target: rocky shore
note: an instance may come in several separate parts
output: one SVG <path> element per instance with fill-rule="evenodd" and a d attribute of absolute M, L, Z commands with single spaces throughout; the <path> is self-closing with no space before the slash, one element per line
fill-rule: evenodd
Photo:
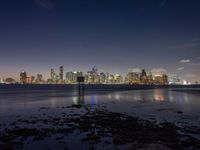
<path fill-rule="evenodd" d="M 56 142 L 60 149 L 71 149 L 74 147 L 70 145 L 70 138 L 72 135 L 75 139 L 79 139 L 79 143 L 73 146 L 80 148 L 83 144 L 85 150 L 103 149 L 123 149 L 130 150 L 134 149 L 149 150 L 161 149 L 165 150 L 178 149 L 188 150 L 193 149 L 200 149 L 200 141 L 187 133 L 191 133 L 200 134 L 200 129 L 196 128 L 192 128 L 186 129 L 178 127 L 175 124 L 166 122 L 159 124 L 160 123 L 140 119 L 140 118 L 114 112 L 111 112 L 105 109 L 96 108 L 96 109 L 92 111 L 91 106 L 87 105 L 84 106 L 80 105 L 73 105 L 69 107 L 48 108 L 42 107 L 39 111 L 41 112 L 39 116 L 32 116 L 28 118 L 24 118 L 20 116 L 16 116 L 16 121 L 12 122 L 9 126 L 4 124 L 0 124 L 0 149 L 3 150 L 28 149 L 27 145 L 39 142 L 41 144 L 51 138 L 52 143 L 50 141 L 48 149 L 54 149 L 51 144 Z M 52 109 L 59 109 L 60 114 L 56 115 L 51 115 L 48 112 Z M 42 149 L 40 144 L 37 149 Z"/>

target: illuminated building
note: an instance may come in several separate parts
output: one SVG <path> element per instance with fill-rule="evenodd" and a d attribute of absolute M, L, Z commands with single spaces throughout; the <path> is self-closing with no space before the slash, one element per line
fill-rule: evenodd
<path fill-rule="evenodd" d="M 147 75 L 147 83 L 149 84 L 153 84 L 153 76 L 151 72 L 148 72 Z"/>
<path fill-rule="evenodd" d="M 178 75 L 174 74 L 168 74 L 168 84 L 175 84 L 173 85 L 181 84 L 180 77 Z"/>
<path fill-rule="evenodd" d="M 114 83 L 122 83 L 123 81 L 123 77 L 121 75 L 117 74 L 115 74 L 114 77 Z"/>
<path fill-rule="evenodd" d="M 73 83 L 77 83 L 77 77 L 79 77 L 83 76 L 83 73 L 80 71 L 75 71 L 73 72 L 67 72 L 66 75 L 66 83 L 70 83 L 69 84 Z"/>
<path fill-rule="evenodd" d="M 27 84 L 31 84 L 35 83 L 35 77 L 33 76 L 29 77 L 28 78 L 27 76 L 26 81 Z"/>
<path fill-rule="evenodd" d="M 51 83 L 57 83 L 59 80 L 59 76 L 55 73 L 54 69 L 51 69 Z"/>
<path fill-rule="evenodd" d="M 98 74 L 94 76 L 94 83 L 96 84 L 100 84 L 100 74 L 99 76 Z"/>
<path fill-rule="evenodd" d="M 27 82 L 27 73 L 24 71 L 20 73 L 20 83 L 22 84 L 26 84 Z"/>
<path fill-rule="evenodd" d="M 126 82 L 130 84 L 140 84 L 140 74 L 142 73 L 138 72 L 129 72 L 126 77 Z"/>
<path fill-rule="evenodd" d="M 90 84 L 94 84 L 94 76 L 92 72 L 93 71 L 88 71 L 85 77 L 86 81 L 86 83 Z"/>
<path fill-rule="evenodd" d="M 42 74 L 37 74 L 36 83 L 42 83 L 43 82 L 43 78 Z"/>
<path fill-rule="evenodd" d="M 0 77 L 0 84 L 3 84 L 4 82 Z"/>
<path fill-rule="evenodd" d="M 51 74 L 50 75 L 52 80 L 53 80 L 55 71 L 53 70 L 55 69 L 51 69 Z"/>
<path fill-rule="evenodd" d="M 15 84 L 17 82 L 12 78 L 7 78 L 3 81 L 7 84 Z"/>
<path fill-rule="evenodd" d="M 106 74 L 102 72 L 100 74 L 100 82 L 101 84 L 106 83 Z"/>
<path fill-rule="evenodd" d="M 59 71 L 59 76 L 60 82 L 63 82 L 63 75 L 64 77 L 63 73 L 64 71 L 63 66 L 60 66 Z"/>
<path fill-rule="evenodd" d="M 106 83 L 108 83 L 109 79 L 108 81 L 109 75 L 108 71 L 106 74 Z"/>
<path fill-rule="evenodd" d="M 154 77 L 154 83 L 160 85 L 158 84 L 163 85 L 169 84 L 168 83 L 168 76 L 165 74 L 161 75 L 163 76 L 158 75 Z"/>
<path fill-rule="evenodd" d="M 112 83 L 111 84 L 115 83 L 115 79 L 114 75 L 110 74 L 108 78 L 108 83 Z"/>
<path fill-rule="evenodd" d="M 66 75 L 66 82 L 69 83 L 73 83 L 73 72 L 67 72 Z"/>
<path fill-rule="evenodd" d="M 88 71 L 85 77 L 86 83 L 91 84 L 99 84 L 100 82 L 100 76 L 98 74 L 98 69 L 94 66 L 91 71 Z"/>
<path fill-rule="evenodd" d="M 148 82 L 147 75 L 145 69 L 142 69 L 142 71 L 140 77 L 140 84 L 147 84 Z"/>
<path fill-rule="evenodd" d="M 162 75 L 163 83 L 161 83 L 165 85 L 168 84 L 168 76 L 165 74 Z"/>
<path fill-rule="evenodd" d="M 77 83 L 77 77 L 79 77 L 83 76 L 83 73 L 80 71 L 76 71 L 74 72 L 73 73 L 73 83 Z"/>

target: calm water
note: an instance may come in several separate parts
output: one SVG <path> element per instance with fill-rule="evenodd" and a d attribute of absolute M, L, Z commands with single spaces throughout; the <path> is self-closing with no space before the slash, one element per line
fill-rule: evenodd
<path fill-rule="evenodd" d="M 94 90 L 90 91 L 86 90 L 84 96 L 78 96 L 76 89 L 71 88 L 67 90 L 43 89 L 25 89 L 9 88 L 7 89 L 1 89 L 0 94 L 0 116 L 1 122 L 9 122 L 18 115 L 25 116 L 32 115 L 36 115 L 41 112 L 39 112 L 39 108 L 45 107 L 54 108 L 66 106 L 70 106 L 73 104 L 89 104 L 94 110 L 96 107 L 101 108 L 105 108 L 112 111 L 126 113 L 134 116 L 138 116 L 147 119 L 155 120 L 160 121 L 169 121 L 178 123 L 181 125 L 188 124 L 193 125 L 191 124 L 200 125 L 200 93 L 193 94 L 189 92 L 178 92 L 167 89 L 136 90 L 124 91 L 100 91 Z"/>
<path fill-rule="evenodd" d="M 42 119 L 49 116 L 58 116 L 58 118 L 63 111 L 67 114 L 73 113 L 67 109 L 60 109 L 60 108 L 73 105 L 73 104 L 86 105 L 90 106 L 91 110 L 100 109 L 106 109 L 110 111 L 123 113 L 134 116 L 153 121 L 156 123 L 165 122 L 172 122 L 181 127 L 188 127 L 193 126 L 200 127 L 200 92 L 191 93 L 188 89 L 184 92 L 179 92 L 168 89 L 150 89 L 146 90 L 110 91 L 99 89 L 86 90 L 84 96 L 79 96 L 77 90 L 74 86 L 69 88 L 37 88 L 33 87 L 25 88 L 19 88 L 15 87 L 11 88 L 0 88 L 0 124 L 4 124 L 6 128 L 12 128 L 12 123 L 16 121 L 18 117 L 26 119 L 40 118 Z M 51 147 L 51 149 L 58 149 L 56 148 L 64 149 L 66 144 L 62 145 L 55 138 L 57 137 L 46 137 L 44 140 L 36 142 L 27 141 L 23 146 L 23 150 L 42 150 Z M 78 133 L 74 133 L 65 138 L 65 141 L 69 149 L 88 149 L 88 144 L 79 141 L 86 135 Z M 200 140 L 200 136 L 198 133 L 190 135 Z M 77 114 L 82 113 L 83 109 L 75 109 Z M 37 124 L 35 127 L 45 127 L 45 124 Z M 113 145 L 107 149 L 115 149 L 117 148 Z M 96 148 L 103 146 L 97 144 Z M 0 132 L 5 129 L 0 128 Z M 46 116 L 43 115 L 45 112 Z M 34 125 L 30 126 L 34 127 Z"/>

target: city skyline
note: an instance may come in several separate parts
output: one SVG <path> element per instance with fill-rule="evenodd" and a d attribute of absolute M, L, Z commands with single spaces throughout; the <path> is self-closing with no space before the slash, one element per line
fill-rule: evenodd
<path fill-rule="evenodd" d="M 11 83 L 32 84 L 70 84 L 77 83 L 77 77 L 84 77 L 85 83 L 94 84 L 102 84 L 106 83 L 113 84 L 117 84 L 115 83 L 121 84 L 125 83 L 132 84 L 178 84 L 176 85 L 183 84 L 183 85 L 190 84 L 198 84 L 198 80 L 193 83 L 182 78 L 182 76 L 176 74 L 168 73 L 166 69 L 160 68 L 156 69 L 148 70 L 137 68 L 128 69 L 127 74 L 123 75 L 119 73 L 115 73 L 107 71 L 107 72 L 98 69 L 97 66 L 93 66 L 89 71 L 84 72 L 80 70 L 65 70 L 64 66 L 63 65 L 58 68 L 51 68 L 49 71 L 49 75 L 46 79 L 41 72 L 39 73 L 30 74 L 30 73 L 25 71 L 21 71 L 19 75 L 19 80 L 14 79 L 11 77 L 7 77 L 3 79 L 0 78 L 0 83 L 6 83 L 10 84 Z"/>
<path fill-rule="evenodd" d="M 199 15 L 200 17 L 200 2 L 195 0 L 190 1 L 188 0 L 177 1 L 171 0 L 156 0 L 152 1 L 138 0 L 133 1 L 111 0 L 106 1 L 102 0 L 78 0 L 74 1 L 70 0 L 62 0 L 58 1 L 52 0 L 24 0 L 18 1 L 11 0 L 0 2 L 0 21 L 1 25 L 0 30 L 0 50 L 1 54 L 0 65 L 0 78 L 12 77 L 19 80 L 19 73 L 24 70 L 32 74 L 37 73 L 42 73 L 45 78 L 49 78 L 49 69 L 56 68 L 62 64 L 65 66 L 65 70 L 80 70 L 85 72 L 95 64 L 105 72 L 111 72 L 126 75 L 128 69 L 135 68 L 145 68 L 148 70 L 162 68 L 170 73 L 180 75 L 185 79 L 193 83 L 196 81 L 200 82 L 200 22 Z"/>

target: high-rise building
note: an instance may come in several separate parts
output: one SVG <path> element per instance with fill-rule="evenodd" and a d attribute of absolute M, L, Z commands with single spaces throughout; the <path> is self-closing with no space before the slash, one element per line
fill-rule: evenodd
<path fill-rule="evenodd" d="M 100 74 L 100 82 L 101 84 L 106 83 L 106 74 L 102 72 Z"/>
<path fill-rule="evenodd" d="M 179 76 L 175 74 L 168 74 L 168 84 L 173 84 L 178 85 L 176 84 L 181 84 L 181 81 Z"/>
<path fill-rule="evenodd" d="M 77 81 L 77 77 L 79 77 L 83 76 L 83 73 L 80 71 L 74 71 L 73 74 L 73 83 L 76 83 Z"/>
<path fill-rule="evenodd" d="M 73 72 L 67 72 L 66 75 L 66 82 L 69 83 L 73 83 Z"/>
<path fill-rule="evenodd" d="M 42 83 L 43 82 L 43 78 L 42 74 L 37 74 L 36 83 Z"/>
<path fill-rule="evenodd" d="M 83 76 L 83 73 L 80 71 L 75 71 L 73 72 L 67 72 L 66 75 L 66 82 L 69 83 L 77 83 L 77 77 L 79 77 Z"/>
<path fill-rule="evenodd" d="M 86 83 L 90 84 L 94 84 L 94 77 L 92 71 L 88 71 L 86 75 L 85 74 Z"/>
<path fill-rule="evenodd" d="M 100 82 L 100 76 L 98 74 L 98 69 L 94 66 L 90 72 L 89 70 L 85 76 L 86 83 L 91 84 L 99 84 Z"/>
<path fill-rule="evenodd" d="M 130 84 L 140 84 L 140 79 L 141 73 L 139 72 L 129 72 L 126 77 L 126 82 Z"/>
<path fill-rule="evenodd" d="M 108 81 L 108 83 L 112 83 L 111 84 L 115 83 L 115 79 L 113 74 L 109 74 Z"/>
<path fill-rule="evenodd" d="M 59 76 L 55 73 L 54 69 L 51 69 L 51 83 L 58 83 L 59 79 Z"/>
<path fill-rule="evenodd" d="M 140 84 L 147 84 L 148 80 L 147 79 L 147 75 L 145 69 L 142 69 L 142 71 L 140 77 Z"/>
<path fill-rule="evenodd" d="M 20 73 L 20 83 L 25 84 L 27 83 L 27 73 L 24 71 Z"/>
<path fill-rule="evenodd" d="M 168 76 L 165 74 L 162 75 L 163 83 L 161 83 L 165 85 L 168 84 Z"/>
<path fill-rule="evenodd" d="M 156 75 L 154 78 L 154 83 L 157 84 L 165 85 L 168 84 L 168 76 L 165 74 L 161 75 L 163 76 L 159 75 Z"/>
<path fill-rule="evenodd" d="M 59 71 L 59 78 L 62 83 L 63 81 L 64 73 L 63 75 L 64 71 L 64 70 L 63 66 L 60 66 Z"/>
<path fill-rule="evenodd" d="M 51 77 L 52 82 L 53 81 L 55 73 L 54 69 L 52 67 L 50 75 Z"/>
<path fill-rule="evenodd" d="M 114 77 L 114 83 L 117 83 L 118 84 L 123 82 L 123 77 L 119 74 L 115 74 Z"/>
<path fill-rule="evenodd" d="M 153 84 L 153 76 L 151 72 L 148 72 L 147 75 L 147 80 L 148 84 Z"/>
<path fill-rule="evenodd" d="M 106 75 L 106 83 L 109 83 L 109 72 L 107 72 Z"/>
<path fill-rule="evenodd" d="M 31 84 L 35 83 L 35 77 L 33 76 L 28 77 L 26 78 L 26 82 L 27 84 Z"/>

